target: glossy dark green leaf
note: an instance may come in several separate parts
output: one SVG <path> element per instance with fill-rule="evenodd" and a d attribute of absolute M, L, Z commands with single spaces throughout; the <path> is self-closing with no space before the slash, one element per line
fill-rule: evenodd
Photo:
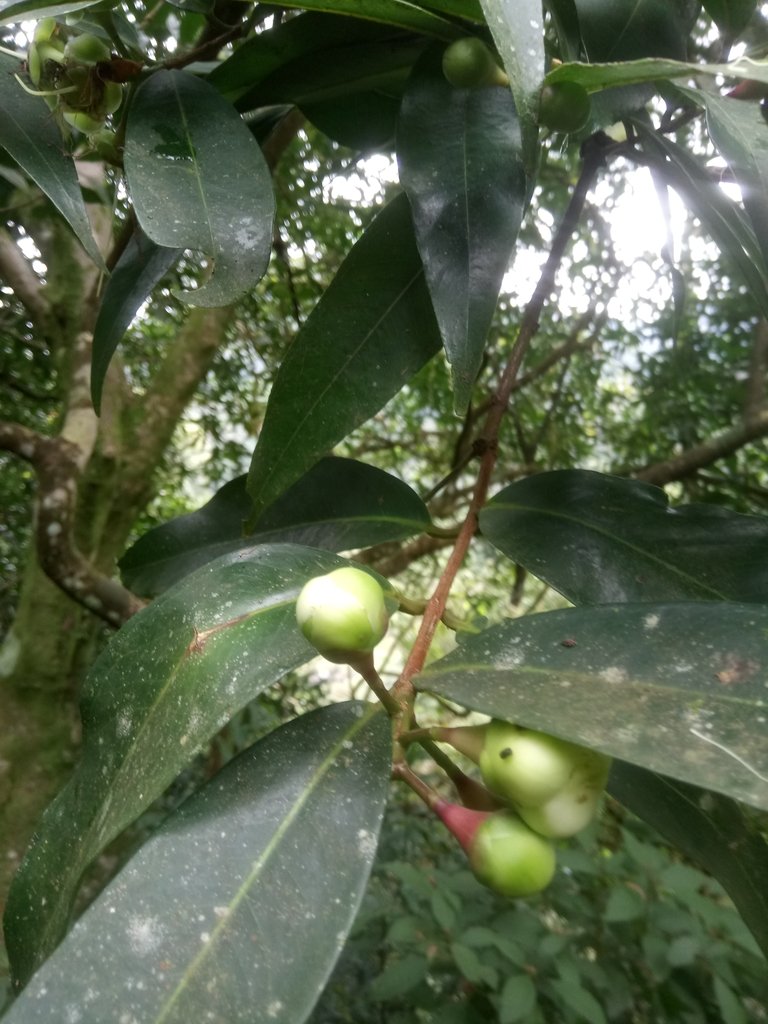
<path fill-rule="evenodd" d="M 103 294 L 93 336 L 93 352 L 91 370 L 91 393 L 95 411 L 99 412 L 104 381 L 112 356 L 138 310 L 151 293 L 157 283 L 171 267 L 182 250 L 157 246 L 137 227 L 112 272 Z"/>
<path fill-rule="evenodd" d="M 624 762 L 615 762 L 611 772 L 608 791 L 623 804 L 654 827 L 662 836 L 693 861 L 714 876 L 726 890 L 764 953 L 768 958 L 768 899 L 761 881 L 768 876 L 768 845 L 758 826 L 736 802 L 726 797 L 646 770 Z"/>
<path fill-rule="evenodd" d="M 699 11 L 699 0 L 609 0 L 574 0 L 579 20 L 581 36 L 590 61 L 620 61 L 648 57 L 665 57 L 683 60 L 687 57 L 687 40 Z"/>
<path fill-rule="evenodd" d="M 350 252 L 333 281 L 290 346 L 273 385 L 264 422 L 249 473 L 248 490 L 256 509 L 253 520 L 327 451 L 382 408 L 440 348 L 440 338 L 416 245 L 407 198 L 401 194 L 380 212 Z"/>
<path fill-rule="evenodd" d="M 380 22 L 432 36 L 449 40 L 455 38 L 460 32 L 449 18 L 445 18 L 408 0 L 289 0 L 281 6 L 292 8 L 298 7 L 306 10 L 321 11 L 333 14 L 350 15 L 356 18 Z"/>
<path fill-rule="evenodd" d="M 764 265 L 768 267 L 768 125 L 762 115 L 759 104 L 713 95 L 700 90 L 684 89 L 684 93 L 690 97 L 696 96 L 706 109 L 708 130 L 713 142 L 727 162 L 742 193 L 742 200 L 762 251 Z"/>
<path fill-rule="evenodd" d="M 6 908 L 5 927 L 12 968 L 17 979 L 26 980 L 61 939 L 83 870 L 107 843 L 159 796 L 198 750 L 240 708 L 286 672 L 315 655 L 298 630 L 294 615 L 294 600 L 306 580 L 341 563 L 336 556 L 294 545 L 261 546 L 222 558 L 198 570 L 129 621 L 112 640 L 90 671 L 81 699 L 84 739 L 82 758 L 70 782 L 45 813 L 29 851 L 15 879 Z"/>
<path fill-rule="evenodd" d="M 330 457 L 322 459 L 262 514 L 252 533 L 244 537 L 243 528 L 252 508 L 244 476 L 227 483 L 203 508 L 150 530 L 123 556 L 120 565 L 123 580 L 130 589 L 141 595 L 156 595 L 194 569 L 224 553 L 248 548 L 257 543 L 291 542 L 334 551 L 350 550 L 380 542 L 398 540 L 422 532 L 431 524 L 428 510 L 417 494 L 403 482 L 381 470 L 350 459 Z"/>
<path fill-rule="evenodd" d="M 730 40 L 734 39 L 747 26 L 757 7 L 757 0 L 702 0 L 702 5 L 706 11 L 715 22 L 722 33 Z"/>
<path fill-rule="evenodd" d="M 164 824 L 90 908 L 10 1010 L 8 1024 L 65 1020 L 66 1007 L 81 1007 L 85 1019 L 103 1024 L 201 1022 L 264 1024 L 277 1020 L 300 1024 L 311 1011 L 340 952 L 362 896 L 374 856 L 388 788 L 391 757 L 391 733 L 387 717 L 356 701 L 312 712 L 279 729 L 236 759 Z"/>
<path fill-rule="evenodd" d="M 526 172 L 531 180 L 535 179 L 538 160 L 538 132 L 537 123 L 539 96 L 545 69 L 543 17 L 541 0 L 481 0 L 486 19 L 510 80 L 510 85 L 521 124 L 523 160 Z"/>
<path fill-rule="evenodd" d="M 192 305 L 225 306 L 254 286 L 265 272 L 271 251 L 274 201 L 270 174 L 258 143 L 236 111 L 208 83 L 185 71 L 154 72 L 140 87 L 129 109 L 124 158 L 128 186 L 141 227 L 156 244 L 172 248 L 187 248 L 203 252 L 213 263 L 212 277 L 197 290 L 181 296 Z"/>
<path fill-rule="evenodd" d="M 642 140 L 644 148 L 654 161 L 654 166 L 668 184 L 674 188 L 701 221 L 725 255 L 735 264 L 763 314 L 768 316 L 768 273 L 763 259 L 761 247 L 744 213 L 736 203 L 728 198 L 719 186 L 707 176 L 706 168 L 683 148 L 670 139 L 652 132 L 641 121 L 635 121 L 635 128 Z"/>
<path fill-rule="evenodd" d="M 581 470 L 563 470 L 529 477 L 502 490 L 480 513 L 481 532 L 496 547 L 579 605 L 625 601 L 722 600 L 768 602 L 768 518 L 738 514 L 714 505 L 692 505 L 670 508 L 665 490 L 645 483 Z"/>
<path fill-rule="evenodd" d="M 27 20 L 37 20 L 43 17 L 56 17 L 93 6 L 102 0 L 64 0 L 64 2 L 42 3 L 38 0 L 9 0 L 7 2 L 0 4 L 0 25 L 11 24 Z"/>
<path fill-rule="evenodd" d="M 94 263 L 103 268 L 104 264 L 92 233 L 73 159 L 65 150 L 61 133 L 48 107 L 42 98 L 33 96 L 24 90 L 14 76 L 22 71 L 20 63 L 8 54 L 0 53 L 0 144 L 47 196 L 65 219 Z"/>
<path fill-rule="evenodd" d="M 526 204 L 528 184 L 522 161 L 520 126 L 510 91 L 503 87 L 460 89 L 449 84 L 441 70 L 442 48 L 431 50 L 417 66 L 404 94 L 397 132 L 397 150 L 400 179 L 410 201 L 417 240 L 432 301 L 452 371 L 455 409 L 461 414 L 466 410 L 481 363 L 503 276 L 508 266 Z"/>
<path fill-rule="evenodd" d="M 768 809 L 768 605 L 681 602 L 674 604 L 633 604 L 603 605 L 538 614 L 506 622 L 466 639 L 455 652 L 429 665 L 417 679 L 418 687 L 492 716 L 545 730 L 665 774 Z"/>
<path fill-rule="evenodd" d="M 546 84 L 568 81 L 578 82 L 589 92 L 625 85 L 699 76 L 747 79 L 764 82 L 768 81 L 768 62 L 757 63 L 744 57 L 728 63 L 696 64 L 671 60 L 648 58 L 631 61 L 612 63 L 583 63 L 575 62 L 561 65 L 551 70 L 545 78 Z"/>
<path fill-rule="evenodd" d="M 317 103 L 312 102 L 300 104 L 302 112 L 311 123 L 330 138 L 344 146 L 365 153 L 381 149 L 391 150 L 394 146 L 395 132 L 401 97 L 390 92 L 379 90 L 362 92 Z"/>

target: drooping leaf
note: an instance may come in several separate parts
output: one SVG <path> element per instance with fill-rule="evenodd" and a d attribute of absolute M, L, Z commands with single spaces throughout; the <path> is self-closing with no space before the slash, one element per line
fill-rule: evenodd
<path fill-rule="evenodd" d="M 95 242 L 86 210 L 73 159 L 65 150 L 61 133 L 48 107 L 42 98 L 33 96 L 26 92 L 13 76 L 21 71 L 21 64 L 8 54 L 0 53 L 0 144 L 51 201 L 68 223 L 88 255 L 99 268 L 104 268 L 104 262 Z"/>
<path fill-rule="evenodd" d="M 81 1007 L 88 1020 L 117 1024 L 129 1018 L 146 1024 L 212 1020 L 234 1024 L 265 1024 L 277 1020 L 303 1022 L 314 1004 L 343 945 L 365 887 L 375 852 L 388 786 L 391 756 L 391 733 L 387 717 L 356 701 L 315 710 L 279 729 L 241 755 L 168 820 L 99 897 L 10 1010 L 9 1024 L 62 1020 L 67 1006 Z"/>
<path fill-rule="evenodd" d="M 492 544 L 578 605 L 626 601 L 721 600 L 768 602 L 768 518 L 735 513 L 717 506 L 700 504 L 671 508 L 665 490 L 645 483 L 581 470 L 564 470 L 532 476 L 504 488 L 480 513 L 481 532 Z"/>
<path fill-rule="evenodd" d="M 101 0 L 64 0 L 64 2 L 42 3 L 38 0 L 8 0 L 0 5 L 0 25 L 11 24 L 27 20 L 37 20 L 44 17 L 56 17 L 93 6 Z"/>
<path fill-rule="evenodd" d="M 15 978 L 25 981 L 62 938 L 82 873 L 91 860 L 165 789 L 201 746 L 241 707 L 282 675 L 315 655 L 295 624 L 294 601 L 306 580 L 341 563 L 337 556 L 292 545 L 263 546 L 221 558 L 188 577 L 129 621 L 116 635 L 94 665 L 84 686 L 81 702 L 84 736 L 82 758 L 71 780 L 44 815 L 34 841 L 17 874 L 6 907 L 5 930 Z"/>
<path fill-rule="evenodd" d="M 201 250 L 213 263 L 212 277 L 196 291 L 181 294 L 191 305 L 225 306 L 254 286 L 265 272 L 271 250 L 275 204 L 269 171 L 258 143 L 236 111 L 208 83 L 187 72 L 165 70 L 154 73 L 141 85 L 129 109 L 124 157 L 127 182 L 139 222 L 148 236 L 160 246 Z"/>
<path fill-rule="evenodd" d="M 727 162 L 742 193 L 742 200 L 762 251 L 764 265 L 768 267 L 768 125 L 762 115 L 758 104 L 715 96 L 700 90 L 683 89 L 684 94 L 703 104 L 707 113 L 707 126 L 712 140 Z"/>
<path fill-rule="evenodd" d="M 663 57 L 684 60 L 687 54 L 688 37 L 699 11 L 699 0 L 611 0 L 610 4 L 602 0 L 574 0 L 578 16 L 581 35 L 589 61 L 621 61 L 649 57 Z"/>
<path fill-rule="evenodd" d="M 510 85 L 521 126 L 522 142 L 522 157 L 526 172 L 531 180 L 535 179 L 538 160 L 538 130 L 537 123 L 539 96 L 545 69 L 543 17 L 541 0 L 481 0 L 486 19 L 510 80 Z"/>
<path fill-rule="evenodd" d="M 95 411 L 99 412 L 104 381 L 112 356 L 138 310 L 151 293 L 157 283 L 174 263 L 182 250 L 157 246 L 138 226 L 113 269 L 103 294 L 93 335 L 93 349 L 91 371 L 91 393 Z"/>
<path fill-rule="evenodd" d="M 445 18 L 408 0 L 289 0 L 282 5 L 289 8 L 298 7 L 304 9 L 342 15 L 350 15 L 356 18 L 380 22 L 432 36 L 448 40 L 455 38 L 461 32 L 450 18 Z"/>
<path fill-rule="evenodd" d="M 441 69 L 442 48 L 430 50 L 414 71 L 404 95 L 397 130 L 397 149 L 400 178 L 410 201 L 419 249 L 442 338 L 452 370 L 455 410 L 462 414 L 467 407 L 480 365 L 503 277 L 509 263 L 525 207 L 528 184 L 522 160 L 520 127 L 510 90 L 502 87 L 463 89 L 450 86 Z"/>
<path fill-rule="evenodd" d="M 454 652 L 428 666 L 415 680 L 418 687 L 492 716 L 550 732 L 658 772 L 768 808 L 768 700 L 765 683 L 768 666 L 768 605 L 681 602 L 673 604 L 633 604 L 603 605 L 545 613 L 508 621 L 466 639 Z"/>
<path fill-rule="evenodd" d="M 429 511 L 415 492 L 403 482 L 381 470 L 350 459 L 329 457 L 322 459 L 262 514 L 253 532 L 245 536 L 243 528 L 252 508 L 244 475 L 228 483 L 202 508 L 148 531 L 123 557 L 119 565 L 126 585 L 140 595 L 158 594 L 191 571 L 228 551 L 242 550 L 255 544 L 292 542 L 336 552 L 404 538 L 424 531 L 430 524 Z"/>
<path fill-rule="evenodd" d="M 335 444 L 381 409 L 440 348 L 440 338 L 416 245 L 407 198 L 402 194 L 380 212 L 346 258 L 336 276 L 292 343 L 273 384 L 262 430 L 252 459 L 247 486 L 255 508 L 252 526 L 262 511 Z"/>
<path fill-rule="evenodd" d="M 737 204 L 726 196 L 716 183 L 708 178 L 705 168 L 685 150 L 670 139 L 650 131 L 646 125 L 636 120 L 635 128 L 642 140 L 644 148 L 654 158 L 654 167 L 679 194 L 700 220 L 723 252 L 737 267 L 754 300 L 764 314 L 768 316 L 768 271 L 763 260 L 761 247 L 744 213 Z"/>
<path fill-rule="evenodd" d="M 646 770 L 624 762 L 615 762 L 611 772 L 608 791 L 636 814 L 652 825 L 661 835 L 692 860 L 715 877 L 726 890 L 764 953 L 768 958 L 768 899 L 761 883 L 768 875 L 768 845 L 756 822 L 751 820 L 737 803 L 729 798 Z"/>

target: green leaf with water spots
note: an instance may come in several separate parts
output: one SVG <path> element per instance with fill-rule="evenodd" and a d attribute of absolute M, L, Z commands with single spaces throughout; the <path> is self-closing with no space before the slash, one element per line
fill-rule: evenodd
<path fill-rule="evenodd" d="M 762 808 L 768 808 L 768 605 L 707 602 L 601 605 L 532 615 L 502 623 L 466 639 L 454 652 L 430 665 L 416 679 L 418 687 L 477 711 L 552 733 L 683 781 L 720 792 Z"/>
<path fill-rule="evenodd" d="M 290 544 L 257 547 L 218 559 L 189 576 L 129 621 L 111 641 L 89 672 L 81 698 L 84 739 L 81 760 L 71 780 L 43 816 L 32 845 L 15 878 L 5 912 L 5 931 L 12 968 L 17 980 L 25 981 L 62 938 L 83 871 L 104 846 L 157 798 L 198 751 L 244 705 L 287 672 L 315 656 L 295 623 L 295 600 L 304 582 L 345 562 L 336 556 Z"/>
<path fill-rule="evenodd" d="M 193 305 L 226 306 L 258 283 L 266 269 L 271 251 L 275 204 L 270 173 L 257 141 L 235 109 L 209 83 L 187 72 L 165 70 L 155 72 L 141 85 L 130 106 L 127 123 L 124 159 L 128 187 L 141 228 L 156 244 L 172 248 L 187 248 L 202 252 L 212 263 L 212 275 L 199 289 L 181 294 L 183 299 Z"/>
<path fill-rule="evenodd" d="M 78 1006 L 98 1024 L 119 1024 L 129 1017 L 144 1024 L 187 1024 L 190 1020 L 250 1024 L 304 1020 L 319 996 L 351 926 L 365 888 L 376 848 L 389 783 L 392 733 L 386 715 L 361 702 L 349 702 L 322 708 L 278 729 L 237 758 L 177 811 L 151 838 L 93 904 L 11 1009 L 8 1024 L 64 1020 L 65 1007 Z"/>

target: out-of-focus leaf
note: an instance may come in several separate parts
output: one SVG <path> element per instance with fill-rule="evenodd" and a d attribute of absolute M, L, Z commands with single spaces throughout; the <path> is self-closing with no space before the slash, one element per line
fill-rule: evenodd
<path fill-rule="evenodd" d="M 681 602 L 673 604 L 628 604 L 595 606 L 545 613 L 507 621 L 466 639 L 454 652 L 426 667 L 416 680 L 417 686 L 477 711 L 556 734 L 667 775 L 732 796 L 759 807 L 768 808 L 768 698 L 765 685 L 768 665 L 768 605 Z"/>
<path fill-rule="evenodd" d="M 701 221 L 723 252 L 738 268 L 753 298 L 764 314 L 768 316 L 768 271 L 763 260 L 762 249 L 744 213 L 736 203 L 729 199 L 716 183 L 708 178 L 705 168 L 683 148 L 665 136 L 656 134 L 640 121 L 635 121 L 635 127 L 646 151 L 654 160 L 654 166 L 664 178 L 680 195 Z"/>
<path fill-rule="evenodd" d="M 768 846 L 756 822 L 752 822 L 735 800 L 649 771 L 634 765 L 619 761 L 613 765 L 609 782 L 609 792 L 619 801 L 650 824 L 667 840 L 719 881 L 728 893 L 764 954 L 768 957 L 768 899 L 761 881 L 768 876 Z"/>
<path fill-rule="evenodd" d="M 520 127 L 511 93 L 503 87 L 460 89 L 449 84 L 441 69 L 442 50 L 432 50 L 421 60 L 410 80 L 403 99 L 397 132 L 397 148 L 400 178 L 411 205 L 417 241 L 442 338 L 452 370 L 455 410 L 462 414 L 467 407 L 481 362 L 501 283 L 516 240 L 526 202 L 528 184 L 522 161 Z"/>
<path fill-rule="evenodd" d="M 25 981 L 61 940 L 83 870 L 108 842 L 140 814 L 162 792 L 197 751 L 240 708 L 286 672 L 315 656 L 295 624 L 294 602 L 305 581 L 340 564 L 339 557 L 292 545 L 273 545 L 226 556 L 198 570 L 129 621 L 113 639 L 88 673 L 81 700 L 84 740 L 81 760 L 69 783 L 45 813 L 29 851 L 14 880 L 5 912 L 5 933 L 15 979 Z"/>
<path fill-rule="evenodd" d="M 590 61 L 622 61 L 650 57 L 664 57 L 683 60 L 687 54 L 687 40 L 699 11 L 699 0 L 609 0 L 574 0 L 578 15 L 581 37 Z"/>
<path fill-rule="evenodd" d="M 321 460 L 264 512 L 252 533 L 244 535 L 243 528 L 252 508 L 244 476 L 227 483 L 203 508 L 150 530 L 125 553 L 119 565 L 126 585 L 140 595 L 156 595 L 188 573 L 224 553 L 249 548 L 255 544 L 291 542 L 329 550 L 340 551 L 403 538 L 424 531 L 431 522 L 425 504 L 408 485 L 381 470 L 350 459 L 328 457 Z"/>
<path fill-rule="evenodd" d="M 768 518 L 738 514 L 717 506 L 701 504 L 670 508 L 664 490 L 642 482 L 580 470 L 563 470 L 533 476 L 504 488 L 479 514 L 482 534 L 500 550 L 579 605 L 625 601 L 722 600 L 768 602 Z"/>
<path fill-rule="evenodd" d="M 104 381 L 112 356 L 138 310 L 159 281 L 174 263 L 181 250 L 162 247 L 154 244 L 138 226 L 114 268 L 103 294 L 93 336 L 93 350 L 91 370 L 91 393 L 95 411 L 99 412 Z"/>
<path fill-rule="evenodd" d="M 382 210 L 350 252 L 333 281 L 290 346 L 273 385 L 264 422 L 249 473 L 248 490 L 255 507 L 253 526 L 261 512 L 335 444 L 381 409 L 440 348 L 440 338 L 413 233 L 409 204 L 403 193 Z"/>
<path fill-rule="evenodd" d="M 682 89 L 683 93 L 705 107 L 709 133 L 714 143 L 727 162 L 742 193 L 742 200 L 762 250 L 764 266 L 768 266 L 768 125 L 762 115 L 758 104 L 715 96 L 700 90 Z"/>
<path fill-rule="evenodd" d="M 551 987 L 566 1006 L 575 1013 L 578 1020 L 588 1022 L 588 1024 L 608 1024 L 605 1014 L 601 1006 L 592 994 L 575 980 L 559 978 L 549 982 L 547 987 Z"/>
<path fill-rule="evenodd" d="M 521 125 L 523 163 L 530 179 L 535 180 L 538 159 L 538 129 L 537 124 L 539 96 L 545 69 L 543 17 L 541 0 L 481 0 L 486 19 L 506 69 Z"/>
<path fill-rule="evenodd" d="M 560 65 L 549 72 L 545 79 L 546 85 L 564 81 L 573 81 L 583 85 L 588 92 L 625 85 L 704 75 L 712 77 L 730 77 L 764 82 L 768 81 L 768 61 L 757 61 L 741 58 L 727 64 L 696 64 L 652 58 L 614 63 L 584 63 L 574 62 Z"/>
<path fill-rule="evenodd" d="M 333 14 L 350 15 L 356 18 L 381 22 L 450 41 L 461 33 L 450 18 L 445 18 L 409 0 L 289 0 L 281 5 L 290 8 L 297 7 L 314 11 L 322 11 Z"/>
<path fill-rule="evenodd" d="M 94 263 L 102 269 L 104 264 L 92 233 L 73 159 L 65 150 L 61 134 L 50 110 L 42 98 L 33 96 L 26 92 L 13 76 L 21 71 L 21 64 L 8 54 L 0 53 L 0 144 L 51 201 L 65 219 Z"/>
<path fill-rule="evenodd" d="M 317 103 L 311 102 L 300 105 L 302 112 L 312 124 L 329 137 L 340 144 L 365 153 L 376 150 L 393 148 L 398 113 L 400 108 L 400 96 L 381 90 L 371 90 Z"/>
<path fill-rule="evenodd" d="M 159 245 L 200 250 L 213 261 L 212 277 L 196 291 L 182 293 L 182 298 L 193 305 L 212 306 L 227 305 L 257 283 L 265 271 L 270 256 L 275 205 L 270 174 L 260 148 L 244 121 L 210 84 L 186 72 L 165 70 L 153 73 L 138 90 L 129 110 L 124 157 L 127 181 L 138 219 L 145 233 Z"/>
<path fill-rule="evenodd" d="M 730 40 L 734 39 L 747 26 L 757 7 L 757 0 L 702 0 L 702 5 L 706 11 L 715 22 L 722 33 Z"/>
<path fill-rule="evenodd" d="M 346 938 L 365 887 L 375 851 L 388 788 L 392 735 L 386 716 L 356 701 L 319 709 L 279 729 L 236 759 L 164 824 L 90 908 L 10 1010 L 9 1024 L 66 1020 L 66 1007 L 82 1007 L 85 1019 L 114 1024 L 130 1019 L 148 1024 L 213 1020 L 230 1024 L 265 1024 L 277 1020 L 303 1022 L 315 1003 Z"/>
<path fill-rule="evenodd" d="M 70 0 L 63 2 L 56 2 L 49 4 L 42 3 L 38 0 L 8 0 L 4 3 L 0 3 L 0 25 L 11 24 L 27 20 L 38 20 L 44 17 L 56 17 L 93 6 L 102 0 Z"/>

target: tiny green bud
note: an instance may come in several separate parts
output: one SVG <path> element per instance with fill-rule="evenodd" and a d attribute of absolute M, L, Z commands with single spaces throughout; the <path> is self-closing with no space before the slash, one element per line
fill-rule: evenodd
<path fill-rule="evenodd" d="M 478 761 L 484 781 L 490 790 L 518 807 L 533 807 L 542 805 L 565 787 L 577 762 L 584 752 L 584 748 L 550 735 L 495 719 L 487 727 L 484 745 Z"/>
<path fill-rule="evenodd" d="M 66 61 L 70 63 L 89 65 L 94 65 L 102 61 L 108 61 L 111 55 L 109 47 L 105 41 L 92 34 L 85 33 L 73 36 L 67 41 L 64 52 Z"/>
<path fill-rule="evenodd" d="M 456 88 L 480 88 L 498 85 L 509 85 L 509 80 L 504 71 L 500 68 L 486 44 L 480 39 L 474 36 L 466 36 L 451 43 L 443 53 L 442 64 L 443 73 L 448 82 Z"/>
<path fill-rule="evenodd" d="M 298 624 L 305 637 L 328 660 L 338 663 L 354 663 L 360 660 L 359 656 L 369 654 L 386 634 L 389 618 L 384 590 L 372 575 L 363 570 L 350 566 L 338 569 L 326 575 L 313 578 L 304 586 L 297 600 L 296 613 Z"/>
<path fill-rule="evenodd" d="M 552 130 L 567 132 L 574 132 L 584 128 L 589 119 L 591 108 L 590 98 L 583 86 L 571 81 L 563 81 L 544 86 L 540 95 L 538 118 L 540 124 Z"/>

